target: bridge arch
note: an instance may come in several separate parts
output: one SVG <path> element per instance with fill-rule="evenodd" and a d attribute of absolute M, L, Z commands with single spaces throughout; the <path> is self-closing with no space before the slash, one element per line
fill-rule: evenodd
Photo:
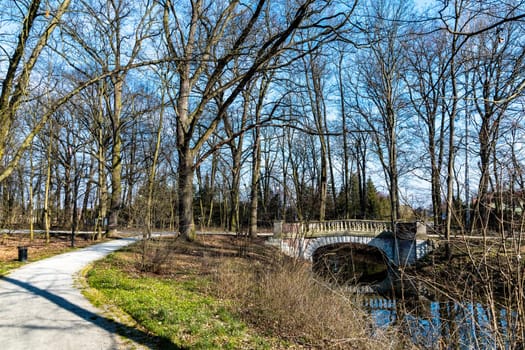
<path fill-rule="evenodd" d="M 432 250 L 433 245 L 426 235 L 426 227 L 423 223 L 415 222 L 397 222 L 395 231 L 391 229 L 391 223 L 383 221 L 359 220 L 336 220 L 332 221 L 312 222 L 303 222 L 287 223 L 280 221 L 274 223 L 274 236 L 282 251 L 286 254 L 312 261 L 312 257 L 315 251 L 321 247 L 331 244 L 346 243 L 357 243 L 376 247 L 382 251 L 392 265 L 397 266 L 403 266 L 412 264 Z"/>
<path fill-rule="evenodd" d="M 312 257 L 312 268 L 314 272 L 330 280 L 341 283 L 346 283 L 350 281 L 358 283 L 375 283 L 384 280 L 388 276 L 389 260 L 382 250 L 374 246 L 360 243 L 337 243 L 322 246 L 315 250 Z"/>
<path fill-rule="evenodd" d="M 304 258 L 310 261 L 313 261 L 313 256 L 318 249 L 324 246 L 349 243 L 366 245 L 375 247 L 380 250 L 382 254 L 389 259 L 390 262 L 396 263 L 394 244 L 392 244 L 392 239 L 387 239 L 374 237 L 360 236 L 328 236 L 311 239 L 309 241 L 304 252 Z"/>

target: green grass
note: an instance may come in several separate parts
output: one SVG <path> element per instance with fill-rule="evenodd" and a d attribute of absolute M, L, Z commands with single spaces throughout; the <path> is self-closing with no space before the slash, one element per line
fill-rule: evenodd
<path fill-rule="evenodd" d="M 310 266 L 277 255 L 275 249 L 260 242 L 252 242 L 246 246 L 244 256 L 239 256 L 239 241 L 233 237 L 204 237 L 196 242 L 167 240 L 151 241 L 146 249 L 140 244 L 132 245 L 97 262 L 87 274 L 87 280 L 92 288 L 88 288 L 90 301 L 112 312 L 127 319 L 126 325 L 164 341 L 160 349 L 317 349 L 400 349 L 404 343 L 401 335 L 394 330 L 374 330 L 372 321 L 363 310 L 354 303 L 354 295 L 346 291 L 327 287 L 324 283 L 313 281 Z M 155 269 L 149 265 L 153 260 Z"/>
<path fill-rule="evenodd" d="M 203 349 L 268 349 L 272 348 L 269 342 L 250 331 L 245 324 L 228 311 L 228 306 L 215 299 L 198 293 L 197 289 L 208 283 L 205 279 L 186 281 L 182 282 L 169 279 L 160 279 L 152 277 L 131 277 L 119 270 L 118 255 L 113 255 L 98 263 L 88 272 L 87 277 L 90 286 L 99 290 L 110 302 L 123 310 L 149 331 L 157 336 L 170 339 L 175 346 L 180 348 Z"/>
<path fill-rule="evenodd" d="M 26 263 L 22 262 L 16 261 L 10 261 L 8 262 L 4 262 L 0 263 L 0 277 L 3 276 L 5 276 L 8 272 L 21 266 Z"/>

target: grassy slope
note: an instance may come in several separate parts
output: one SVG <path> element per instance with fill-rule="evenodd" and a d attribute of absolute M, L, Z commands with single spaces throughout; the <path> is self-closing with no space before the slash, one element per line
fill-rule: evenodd
<path fill-rule="evenodd" d="M 222 302 L 209 296 L 204 295 L 199 292 L 209 281 L 202 279 L 189 280 L 182 282 L 164 278 L 131 276 L 117 268 L 123 264 L 119 257 L 121 253 L 117 253 L 98 263 L 87 274 L 89 284 L 103 293 L 107 301 L 117 306 L 127 313 L 150 332 L 160 337 L 170 339 L 175 348 L 208 349 L 272 349 L 279 346 L 275 340 L 258 336 L 228 310 L 228 306 Z"/>
<path fill-rule="evenodd" d="M 115 305 L 123 310 L 154 336 L 170 340 L 173 348 L 212 349 L 392 349 L 410 348 L 396 329 L 376 329 L 370 317 L 361 307 L 357 296 L 345 289 L 333 288 L 314 278 L 309 265 L 280 256 L 276 249 L 265 244 L 260 240 L 253 241 L 231 236 L 202 236 L 195 242 L 174 239 L 154 240 L 133 245 L 96 263 L 87 275 L 89 284 L 104 295 L 101 305 Z"/>

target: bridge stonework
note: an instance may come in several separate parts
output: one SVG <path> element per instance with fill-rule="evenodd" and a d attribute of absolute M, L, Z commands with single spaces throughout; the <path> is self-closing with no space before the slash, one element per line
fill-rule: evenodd
<path fill-rule="evenodd" d="M 414 223 L 403 223 L 400 227 L 401 238 L 396 238 L 389 232 L 390 226 L 389 222 L 349 220 L 302 224 L 286 224 L 282 223 L 274 225 L 274 235 L 279 238 L 280 247 L 285 253 L 311 261 L 316 250 L 324 246 L 336 244 L 347 244 L 368 245 L 378 248 L 388 260 L 390 264 L 397 266 L 403 266 L 412 264 L 432 250 L 432 243 L 426 237 L 426 233 L 422 233 L 421 225 Z"/>

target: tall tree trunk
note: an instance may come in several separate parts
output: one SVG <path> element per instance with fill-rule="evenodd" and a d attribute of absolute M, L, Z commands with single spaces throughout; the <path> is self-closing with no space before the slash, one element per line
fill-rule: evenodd
<path fill-rule="evenodd" d="M 146 232 L 143 238 L 151 238 L 152 226 L 152 213 L 153 191 L 155 181 L 157 164 L 160 151 L 162 130 L 163 126 L 164 108 L 164 93 L 161 99 L 161 109 L 159 114 L 159 118 L 156 136 L 156 141 L 155 145 L 153 158 L 148 178 L 148 193 L 147 197 L 146 220 Z"/>
<path fill-rule="evenodd" d="M 209 228 L 212 224 L 212 221 L 214 213 L 215 191 L 215 179 L 217 170 L 218 162 L 218 157 L 215 153 L 212 157 L 212 161 L 211 172 L 209 180 L 209 184 L 208 188 L 210 192 L 210 198 L 209 209 L 208 214 L 207 225 Z"/>
<path fill-rule="evenodd" d="M 397 139 L 395 121 L 396 117 L 392 117 L 392 120 L 394 120 L 393 125 L 390 131 L 391 133 L 389 156 L 389 169 L 388 171 L 390 175 L 390 194 L 391 216 L 394 232 L 395 230 L 395 224 L 400 218 L 400 206 L 398 192 L 398 181 L 397 158 Z"/>
<path fill-rule="evenodd" d="M 455 146 L 454 142 L 455 134 L 455 121 L 457 110 L 457 103 L 458 99 L 457 90 L 457 73 L 456 58 L 458 35 L 453 35 L 451 46 L 452 55 L 450 61 L 450 75 L 452 91 L 452 105 L 449 117 L 449 135 L 448 144 L 447 177 L 446 215 L 445 234 L 446 245 L 445 247 L 447 256 L 450 258 L 451 254 L 450 247 L 450 242 L 452 226 L 453 204 L 454 165 L 455 159 Z M 459 10 L 457 6 L 455 7 L 456 13 L 455 30 L 457 31 L 459 24 Z"/>
<path fill-rule="evenodd" d="M 98 209 L 96 227 L 96 239 L 99 240 L 102 238 L 102 231 L 105 231 L 108 199 L 106 179 L 106 162 L 104 136 L 104 131 L 102 127 L 98 127 L 98 132 L 97 139 L 98 153 L 97 157 L 98 165 Z M 101 108 L 97 112 L 97 119 L 98 125 L 103 125 L 103 112 Z M 102 94 L 105 88 L 101 85 L 100 92 L 100 97 L 102 102 Z"/>
<path fill-rule="evenodd" d="M 122 157 L 121 153 L 122 149 L 121 128 L 122 95 L 123 83 L 123 76 L 117 76 L 114 80 L 114 104 L 111 118 L 112 120 L 113 142 L 112 148 L 111 177 L 111 189 L 112 189 L 107 232 L 108 236 L 116 233 L 119 222 L 119 215 L 122 204 L 122 186 L 121 182 L 122 172 Z"/>
<path fill-rule="evenodd" d="M 369 213 L 368 210 L 369 205 L 368 200 L 367 170 L 366 166 L 367 156 L 367 143 L 366 137 L 361 132 L 358 136 L 356 148 L 356 168 L 358 176 L 359 188 L 360 215 L 360 217 L 363 219 L 367 218 Z"/>
<path fill-rule="evenodd" d="M 248 232 L 251 238 L 257 237 L 257 226 L 259 203 L 259 183 L 261 168 L 261 125 L 260 127 L 262 109 L 270 81 L 267 76 L 263 76 L 259 90 L 259 94 L 255 108 L 255 128 L 253 132 L 252 166 L 252 176 L 250 186 L 250 220 Z"/>
<path fill-rule="evenodd" d="M 64 227 L 71 227 L 72 221 L 72 200 L 73 182 L 72 175 L 73 171 L 72 166 L 72 161 L 73 157 L 70 151 L 70 142 L 69 139 L 65 147 L 64 177 L 64 192 L 63 209 L 61 221 Z"/>
<path fill-rule="evenodd" d="M 28 202 L 29 208 L 28 215 L 29 219 L 30 241 L 33 241 L 34 237 L 34 228 L 33 217 L 34 213 L 33 208 L 34 205 L 33 200 L 33 179 L 34 175 L 33 152 L 33 146 L 32 143 L 29 149 L 30 162 L 29 167 L 30 165 L 29 184 Z"/>
<path fill-rule="evenodd" d="M 327 153 L 328 169 L 330 177 L 331 192 L 331 196 L 332 206 L 335 210 L 337 199 L 337 193 L 335 181 L 334 168 L 332 158 L 332 152 L 330 138 L 328 134 L 326 137 L 326 147 Z M 328 125 L 327 118 L 326 107 L 323 107 L 323 113 L 324 129 L 328 132 Z"/>
<path fill-rule="evenodd" d="M 285 156 L 284 135 L 283 136 L 283 144 L 281 148 L 282 170 L 282 180 L 283 202 L 282 213 L 280 219 L 286 223 L 287 217 L 288 210 L 289 196 L 290 191 L 288 185 L 288 178 L 289 180 L 288 171 L 289 165 L 291 161 L 291 156 Z M 302 215 L 300 220 L 302 221 Z M 291 219 L 294 220 L 293 216 Z"/>
<path fill-rule="evenodd" d="M 324 98 L 322 88 L 322 75 L 324 72 L 318 57 L 313 54 L 309 56 L 309 61 L 304 64 L 307 83 L 307 91 L 319 141 L 320 147 L 320 172 L 318 181 L 319 201 L 319 220 L 324 222 L 326 214 L 327 198 L 328 176 L 328 148 L 326 132 L 325 117 Z"/>
<path fill-rule="evenodd" d="M 86 185 L 82 206 L 79 219 L 80 225 L 83 229 L 86 225 L 85 224 L 87 217 L 92 219 L 92 215 L 87 216 L 88 210 L 89 200 L 94 181 L 95 181 L 95 174 L 96 170 L 95 163 L 95 158 L 91 156 L 90 162 L 88 179 Z"/>
<path fill-rule="evenodd" d="M 50 240 L 50 218 L 49 199 L 49 195 L 51 184 L 51 154 L 50 150 L 51 146 L 51 139 L 50 137 L 48 148 L 46 152 L 47 163 L 46 168 L 46 177 L 44 193 L 43 217 L 45 233 L 46 240 L 46 244 L 49 244 Z"/>
<path fill-rule="evenodd" d="M 249 235 L 253 238 L 257 237 L 257 233 L 258 229 L 257 225 L 258 215 L 258 199 L 260 171 L 261 156 L 260 147 L 260 129 L 258 125 L 260 121 L 260 117 L 256 111 L 256 123 L 257 125 L 254 131 L 254 135 L 252 155 L 252 173 L 250 189 L 250 218 Z"/>
<path fill-rule="evenodd" d="M 347 120 L 345 104 L 345 95 L 343 79 L 343 61 L 345 56 L 343 52 L 340 52 L 339 57 L 337 69 L 338 85 L 340 105 L 340 110 L 342 121 L 342 128 L 343 150 L 343 172 L 342 176 L 343 180 L 343 184 L 342 188 L 344 197 L 344 212 L 343 217 L 347 219 L 349 216 L 350 209 L 349 192 L 349 180 L 350 176 L 349 163 L 349 149 L 348 145 L 347 124 Z"/>
<path fill-rule="evenodd" d="M 435 121 L 429 121 L 429 147 L 431 166 L 431 189 L 432 205 L 434 226 L 436 230 L 441 231 L 443 223 L 442 212 L 442 194 L 441 173 L 443 166 L 444 157 L 446 118 L 446 113 L 447 109 L 443 102 L 442 104 L 441 113 L 441 122 L 439 128 L 439 139 L 438 145 L 436 144 L 435 133 Z M 447 88 L 446 83 L 444 80 L 440 89 L 440 96 L 446 96 Z"/>
<path fill-rule="evenodd" d="M 242 159 L 244 136 L 244 130 L 246 125 L 250 108 L 250 101 L 253 85 L 250 83 L 242 93 L 244 103 L 240 122 L 237 130 L 234 130 L 230 118 L 225 111 L 223 121 L 226 133 L 229 140 L 228 144 L 231 152 L 232 160 L 231 174 L 232 178 L 231 184 L 230 199 L 231 206 L 229 215 L 228 226 L 229 230 L 235 232 L 240 232 L 240 182 L 242 163 Z M 222 106 L 222 95 L 218 98 L 217 98 L 219 106 Z M 235 137 L 235 132 L 239 132 L 241 133 Z"/>
<path fill-rule="evenodd" d="M 49 127 L 48 143 L 46 151 L 46 176 L 44 192 L 43 217 L 44 226 L 45 230 L 46 244 L 50 244 L 50 231 L 51 223 L 49 203 L 50 195 L 51 182 L 52 170 L 52 165 L 51 161 L 52 157 L 54 128 L 51 120 Z"/>
<path fill-rule="evenodd" d="M 133 123 L 132 129 L 130 133 L 130 139 L 125 151 L 128 153 L 129 161 L 126 168 L 126 184 L 125 193 L 123 201 L 127 214 L 127 223 L 126 223 L 128 227 L 133 227 L 135 220 L 133 212 L 134 187 L 135 183 L 135 178 L 138 172 L 137 159 L 137 147 L 138 143 L 137 136 L 138 131 L 137 128 L 137 123 Z M 136 113 L 132 112 L 133 116 Z"/>
<path fill-rule="evenodd" d="M 327 160 L 327 156 L 326 145 L 323 138 L 321 145 L 321 169 L 319 184 L 320 201 L 319 202 L 319 220 L 324 221 L 326 216 L 327 196 L 327 178 L 328 180 L 327 171 L 328 164 Z"/>
<path fill-rule="evenodd" d="M 232 176 L 230 196 L 230 202 L 231 204 L 228 221 L 228 227 L 230 231 L 236 232 L 240 232 L 240 182 L 242 163 L 242 155 L 243 149 L 244 133 L 239 134 L 236 141 L 233 133 L 235 133 L 226 117 L 224 122 L 226 131 L 229 139 L 231 139 L 229 143 L 232 159 L 231 176 Z M 246 123 L 249 110 L 249 102 L 250 90 L 249 88 L 245 90 L 244 97 L 244 106 L 240 126 L 241 130 L 244 129 Z"/>
<path fill-rule="evenodd" d="M 266 76 L 262 76 L 257 103 L 255 109 L 255 128 L 253 132 L 252 166 L 251 169 L 250 200 L 250 202 L 249 236 L 253 238 L 257 237 L 258 226 L 257 228 L 258 214 L 259 188 L 261 156 L 261 130 L 260 125 L 261 119 L 261 115 L 265 97 L 271 80 Z"/>
<path fill-rule="evenodd" d="M 185 145 L 182 147 L 179 146 L 178 153 L 179 157 L 178 172 L 179 203 L 178 207 L 179 225 L 179 230 L 182 237 L 189 241 L 193 241 L 196 237 L 196 233 L 193 220 L 193 178 L 194 164 L 193 153 L 191 150 L 189 145 Z"/>
<path fill-rule="evenodd" d="M 240 202 L 240 184 L 241 166 L 242 144 L 242 136 L 240 136 L 239 142 L 231 148 L 232 154 L 232 185 L 230 193 L 230 202 L 231 204 L 229 216 L 228 225 L 229 230 L 233 232 L 240 232 Z"/>

